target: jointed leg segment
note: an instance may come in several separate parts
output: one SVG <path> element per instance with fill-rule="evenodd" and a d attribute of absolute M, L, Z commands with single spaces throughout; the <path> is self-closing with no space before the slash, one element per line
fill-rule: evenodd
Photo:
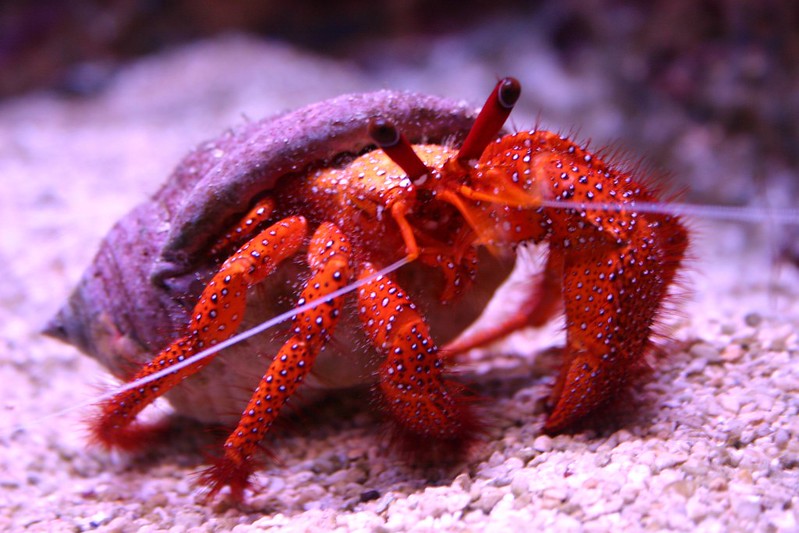
<path fill-rule="evenodd" d="M 224 455 L 215 461 L 215 465 L 204 472 L 202 478 L 209 488 L 211 496 L 226 485 L 230 486 L 234 498 L 240 499 L 255 465 L 254 457 L 260 442 L 278 415 L 280 409 L 292 395 L 311 369 L 319 352 L 330 336 L 338 320 L 342 304 L 342 297 L 326 301 L 312 309 L 297 314 L 292 321 L 292 336 L 284 344 L 269 366 L 242 415 L 237 427 L 224 443 Z M 298 305 L 323 297 L 346 285 L 351 277 L 349 241 L 334 225 L 325 223 L 317 229 L 309 245 L 308 260 L 311 270 L 311 275 L 298 301 Z"/>
<path fill-rule="evenodd" d="M 388 277 L 380 276 L 359 289 L 358 297 L 359 317 L 370 341 L 386 358 L 379 371 L 379 386 L 387 410 L 405 433 L 417 438 L 425 438 L 427 446 L 435 441 L 463 444 L 474 422 L 471 415 L 459 394 L 461 388 L 458 384 L 445 380 L 443 376 L 444 362 L 429 332 L 427 325 L 406 293 Z M 362 279 L 374 273 L 374 268 L 366 263 L 360 275 Z"/>
<path fill-rule="evenodd" d="M 236 331 L 243 317 L 247 288 L 257 283 L 273 272 L 279 263 L 295 254 L 301 247 L 307 232 L 305 218 L 296 216 L 287 218 L 262 231 L 227 260 L 206 287 L 193 311 L 191 322 L 185 335 L 171 344 L 148 363 L 133 377 L 134 382 L 170 367 L 207 348 L 232 336 Z M 102 412 L 92 426 L 93 439 L 102 446 L 135 449 L 143 445 L 148 431 L 133 424 L 137 414 L 154 400 L 185 379 L 208 365 L 213 357 L 208 357 L 194 364 L 157 379 L 146 385 L 120 393 L 101 404 Z"/>

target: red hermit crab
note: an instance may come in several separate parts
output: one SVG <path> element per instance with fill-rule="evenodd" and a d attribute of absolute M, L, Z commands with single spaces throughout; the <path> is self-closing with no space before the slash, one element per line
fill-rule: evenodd
<path fill-rule="evenodd" d="M 371 379 L 400 435 L 461 449 L 469 443 L 477 423 L 460 386 L 445 375 L 454 354 L 491 342 L 518 328 L 545 323 L 563 306 L 567 331 L 562 370 L 550 397 L 545 431 L 557 432 L 589 416 L 625 389 L 650 345 L 653 324 L 677 272 L 688 242 L 687 232 L 675 215 L 636 211 L 636 204 L 657 201 L 657 196 L 630 173 L 614 167 L 564 137 L 542 130 L 501 135 L 502 126 L 520 93 L 519 83 L 509 77 L 499 82 L 476 119 L 469 108 L 443 99 L 390 91 L 341 97 L 231 131 L 189 153 L 160 192 L 113 227 L 83 280 L 47 331 L 97 357 L 119 375 L 127 374 L 131 362 L 146 361 L 130 379 L 134 381 L 171 367 L 233 335 L 242 326 L 314 300 L 317 305 L 294 313 L 289 330 L 265 340 L 260 337 L 201 360 L 124 391 L 103 402 L 91 429 L 94 439 L 105 446 L 134 449 L 145 444 L 147 429 L 135 421 L 140 410 L 166 392 L 178 410 L 211 421 L 222 419 L 233 407 L 215 407 L 201 383 L 221 380 L 223 389 L 249 384 L 254 391 L 217 460 L 201 477 L 212 495 L 226 485 L 239 500 L 254 470 L 259 444 L 283 406 L 303 382 L 312 379 L 337 387 Z M 547 263 L 535 283 L 528 283 L 511 311 L 487 327 L 459 336 L 491 298 L 510 271 L 500 260 L 527 242 L 548 244 Z M 411 262 L 396 273 L 374 277 L 375 272 L 404 258 Z M 354 295 L 332 294 L 356 280 L 363 283 Z M 217 365 L 207 378 L 200 370 Z"/>

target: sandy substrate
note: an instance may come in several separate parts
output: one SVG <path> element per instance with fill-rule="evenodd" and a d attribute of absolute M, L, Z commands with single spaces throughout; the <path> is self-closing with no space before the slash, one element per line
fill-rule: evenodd
<path fill-rule="evenodd" d="M 413 76 L 371 77 L 348 65 L 324 61 L 286 48 L 236 38 L 196 45 L 127 67 L 101 95 L 81 101 L 40 94 L 5 102 L 0 111 L 0 330 L 0 529 L 43 531 L 184 531 L 293 529 L 377 531 L 434 530 L 622 530 L 787 531 L 799 529 L 799 339 L 799 276 L 790 266 L 775 267 L 768 250 L 775 227 L 693 221 L 696 234 L 688 285 L 692 288 L 674 315 L 666 318 L 673 340 L 665 342 L 651 381 L 634 395 L 640 405 L 598 430 L 551 438 L 540 434 L 545 415 L 540 403 L 552 382 L 557 326 L 542 335 L 524 334 L 475 361 L 472 370 L 489 425 L 485 438 L 466 463 L 446 470 L 416 469 L 387 452 L 381 423 L 360 397 L 339 396 L 317 411 L 308 411 L 272 444 L 281 464 L 269 463 L 257 477 L 260 489 L 240 510 L 223 498 L 207 506 L 198 497 L 190 476 L 202 466 L 201 449 L 211 441 L 205 430 L 183 423 L 176 444 L 136 458 L 108 455 L 86 448 L 81 423 L 86 407 L 63 411 L 97 395 L 97 385 L 109 382 L 101 368 L 71 348 L 40 336 L 38 331 L 62 303 L 112 223 L 158 186 L 187 148 L 247 116 L 258 117 L 337 94 L 382 87 L 415 88 L 480 102 L 493 82 L 496 67 L 476 64 L 455 76 L 444 68 L 437 78 L 422 71 Z M 520 59 L 519 71 L 530 69 L 529 57 Z"/>

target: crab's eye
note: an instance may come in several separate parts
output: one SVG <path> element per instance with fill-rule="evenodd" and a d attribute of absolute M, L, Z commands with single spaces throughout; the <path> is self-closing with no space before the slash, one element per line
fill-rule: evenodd
<path fill-rule="evenodd" d="M 378 118 L 370 121 L 368 128 L 369 134 L 381 150 L 400 166 L 414 184 L 419 178 L 423 178 L 429 173 L 429 169 L 414 151 L 412 146 L 405 136 L 400 132 L 392 122 L 382 118 Z"/>

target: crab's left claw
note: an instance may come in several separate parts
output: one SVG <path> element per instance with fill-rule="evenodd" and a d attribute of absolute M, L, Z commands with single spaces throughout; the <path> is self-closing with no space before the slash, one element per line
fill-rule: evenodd
<path fill-rule="evenodd" d="M 643 357 L 651 342 L 653 329 L 688 243 L 687 231 L 673 217 L 661 216 L 654 220 L 642 220 L 628 242 L 621 246 L 612 241 L 597 241 L 565 252 L 562 281 L 567 331 L 566 360 L 549 401 L 553 407 L 545 426 L 547 432 L 557 432 L 569 427 L 614 399 L 628 387 L 631 380 L 645 364 Z"/>

